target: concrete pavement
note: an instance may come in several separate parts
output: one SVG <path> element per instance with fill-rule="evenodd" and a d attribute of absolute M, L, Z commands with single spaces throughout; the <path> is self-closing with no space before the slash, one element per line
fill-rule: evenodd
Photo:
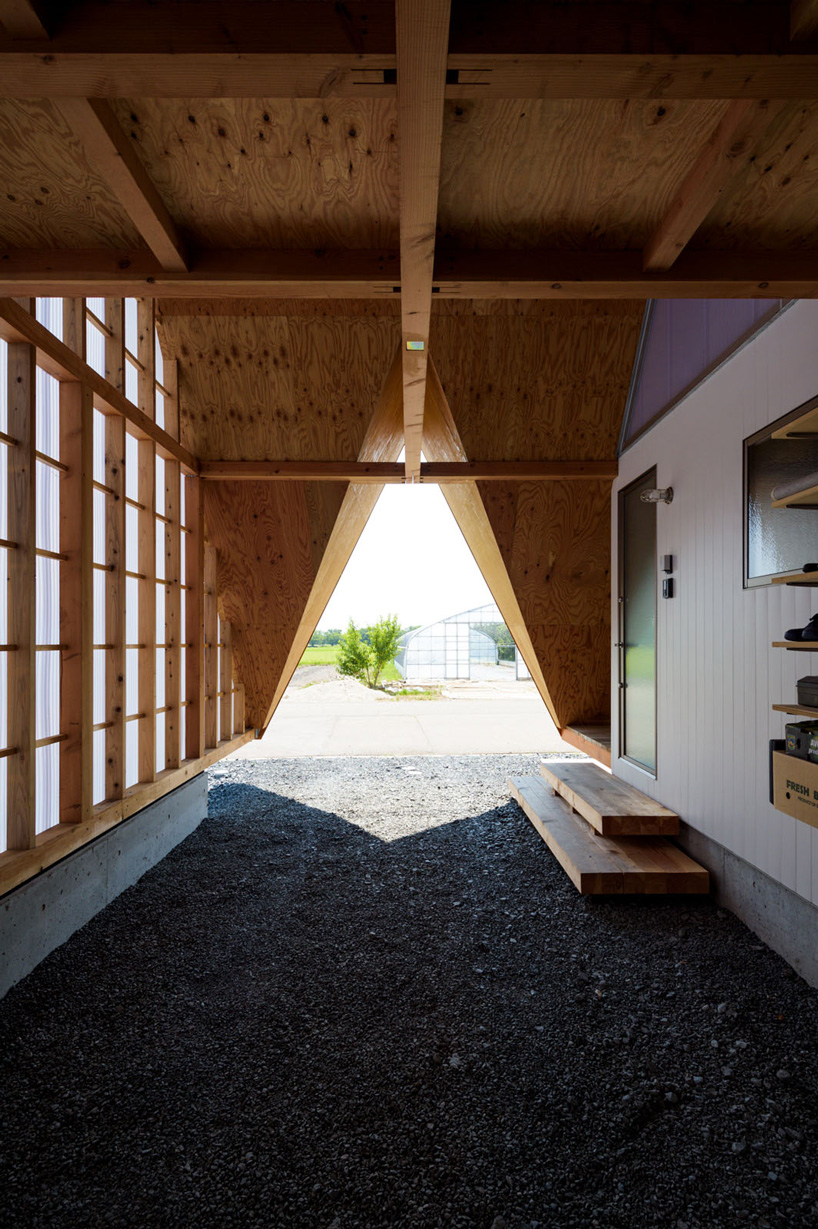
<path fill-rule="evenodd" d="M 519 682 L 494 687 L 484 683 L 447 685 L 442 700 L 393 699 L 367 690 L 350 679 L 289 689 L 262 740 L 250 743 L 236 753 L 236 757 L 249 759 L 352 755 L 357 756 L 448 755 L 559 751 L 574 752 L 562 741 L 532 683 Z"/>

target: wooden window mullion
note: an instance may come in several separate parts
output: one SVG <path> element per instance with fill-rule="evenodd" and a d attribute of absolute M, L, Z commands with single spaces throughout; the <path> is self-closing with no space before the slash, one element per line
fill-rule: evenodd
<path fill-rule="evenodd" d="M 245 727 L 245 691 L 243 683 L 237 683 L 234 694 L 234 734 L 240 734 L 244 733 Z"/>
<path fill-rule="evenodd" d="M 165 609 L 165 705 L 166 709 L 165 740 L 166 768 L 180 767 L 182 757 L 181 736 L 181 654 L 182 628 L 181 624 L 180 475 L 179 462 L 166 461 L 164 466 L 165 480 Z"/>
<path fill-rule="evenodd" d="M 187 708 L 185 723 L 186 737 L 186 758 L 199 758 L 205 751 L 204 658 L 203 653 L 204 631 L 204 535 L 201 480 L 190 476 L 185 481 L 185 518 L 188 531 L 185 549 L 185 582 L 187 586 L 185 602 L 186 625 L 185 638 L 187 643 L 185 676 Z"/>
<path fill-rule="evenodd" d="M 111 333 L 105 337 L 105 378 L 118 390 L 125 391 L 125 346 L 124 323 L 124 299 L 105 299 L 105 323 Z"/>
<path fill-rule="evenodd" d="M 86 356 L 86 339 L 85 312 L 86 304 L 84 298 L 72 297 L 63 299 L 63 342 L 85 362 Z"/>
<path fill-rule="evenodd" d="M 138 375 L 138 407 L 153 421 L 156 417 L 155 325 L 154 301 L 150 299 L 140 299 L 137 303 L 137 327 L 138 333 L 137 358 L 140 364 Z"/>
<path fill-rule="evenodd" d="M 216 580 L 216 548 L 211 544 L 206 544 L 204 550 L 204 632 L 205 636 L 204 653 L 205 685 L 205 744 L 207 748 L 216 747 L 218 743 L 218 626 Z"/>
<path fill-rule="evenodd" d="M 140 715 L 138 737 L 138 778 L 140 782 L 153 781 L 156 776 L 156 549 L 155 492 L 156 464 L 154 443 L 146 438 L 138 441 L 138 526 L 138 570 L 142 579 L 138 580 L 139 603 L 138 700 Z"/>
<path fill-rule="evenodd" d="M 231 739 L 233 718 L 232 705 L 233 674 L 232 659 L 232 643 L 231 626 L 229 622 L 221 622 L 220 682 L 220 740 Z"/>
<path fill-rule="evenodd" d="M 105 642 L 109 646 L 105 651 L 106 669 L 105 682 L 106 704 L 106 721 L 110 723 L 105 733 L 106 799 L 120 799 L 124 793 L 125 771 L 125 648 L 126 636 L 125 613 L 125 420 L 116 415 L 108 415 L 105 424 L 105 483 L 113 493 L 105 498 L 106 587 Z"/>
<path fill-rule="evenodd" d="M 8 434 L 18 442 L 9 448 L 8 525 L 9 541 L 16 542 L 16 549 L 8 549 L 8 642 L 17 648 L 8 654 L 8 746 L 17 752 L 8 757 L 8 848 L 19 850 L 33 848 L 35 843 L 35 699 L 36 675 L 35 656 L 36 630 L 36 504 L 35 485 L 36 463 L 36 372 L 34 348 L 26 343 L 14 343 L 8 345 Z"/>
<path fill-rule="evenodd" d="M 60 459 L 67 467 L 60 484 L 60 552 L 67 557 L 60 567 L 60 638 L 61 642 L 60 729 L 63 739 L 60 748 L 60 823 L 77 823 L 91 817 L 93 785 L 93 399 L 89 386 L 80 383 L 66 382 L 60 385 Z"/>

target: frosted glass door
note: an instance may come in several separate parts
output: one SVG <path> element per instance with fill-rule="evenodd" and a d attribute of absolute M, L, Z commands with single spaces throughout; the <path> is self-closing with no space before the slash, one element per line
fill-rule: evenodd
<path fill-rule="evenodd" d="M 656 487 L 656 473 L 654 469 L 622 493 L 620 509 L 620 677 L 621 754 L 654 774 L 656 766 L 656 613 L 657 569 L 656 504 L 641 502 L 640 495 L 643 490 Z"/>

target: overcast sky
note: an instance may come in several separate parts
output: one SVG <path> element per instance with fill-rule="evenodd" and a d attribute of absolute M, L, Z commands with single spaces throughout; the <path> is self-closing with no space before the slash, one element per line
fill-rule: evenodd
<path fill-rule="evenodd" d="M 350 618 L 365 627 L 384 615 L 397 613 L 402 626 L 429 623 L 493 600 L 438 486 L 386 485 L 319 624 L 319 629 L 346 628 Z"/>

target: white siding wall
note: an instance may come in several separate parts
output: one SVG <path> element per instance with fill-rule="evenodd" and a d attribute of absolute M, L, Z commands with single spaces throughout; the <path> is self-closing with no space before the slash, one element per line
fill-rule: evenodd
<path fill-rule="evenodd" d="M 775 810 L 768 802 L 768 739 L 783 737 L 785 715 L 771 712 L 771 704 L 795 699 L 797 677 L 818 672 L 817 656 L 770 648 L 789 627 L 805 624 L 818 607 L 818 590 L 770 586 L 743 589 L 743 439 L 818 393 L 818 302 L 800 302 L 789 309 L 624 454 L 613 493 L 612 627 L 617 628 L 617 492 L 655 464 L 660 487 L 671 485 L 676 493 L 672 505 L 658 505 L 658 553 L 674 555 L 676 595 L 671 601 L 658 598 L 658 753 L 656 781 L 618 757 L 618 656 L 612 655 L 613 772 L 678 811 L 685 821 L 812 902 L 818 904 L 818 831 Z M 813 558 L 818 560 L 818 515 L 816 511 L 816 549 Z"/>

